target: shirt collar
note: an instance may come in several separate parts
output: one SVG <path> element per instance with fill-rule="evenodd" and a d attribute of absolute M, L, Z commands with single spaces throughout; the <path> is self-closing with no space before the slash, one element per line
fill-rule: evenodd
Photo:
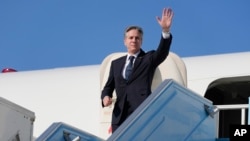
<path fill-rule="evenodd" d="M 132 55 L 131 54 L 127 54 L 127 60 L 129 60 L 129 56 L 134 56 L 135 58 L 136 59 L 139 54 L 140 54 L 141 50 L 136 53 Z"/>

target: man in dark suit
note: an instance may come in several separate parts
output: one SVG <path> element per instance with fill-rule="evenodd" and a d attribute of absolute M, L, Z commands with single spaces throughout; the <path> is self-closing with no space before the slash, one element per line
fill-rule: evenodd
<path fill-rule="evenodd" d="M 115 103 L 112 115 L 112 132 L 114 132 L 127 118 L 151 93 L 151 86 L 154 73 L 157 66 L 163 62 L 166 58 L 168 56 L 172 39 L 172 36 L 170 32 L 171 22 L 172 24 L 173 11 L 169 8 L 163 8 L 162 18 L 157 17 L 157 20 L 162 29 L 162 33 L 159 45 L 157 49 L 146 53 L 141 49 L 142 42 L 143 36 L 143 31 L 140 27 L 136 26 L 129 26 L 125 31 L 124 39 L 124 43 L 127 48 L 128 54 L 124 56 L 112 61 L 109 76 L 107 81 L 102 91 L 101 97 L 102 101 L 103 108 L 112 104 L 112 95 L 115 88 L 117 99 Z M 133 56 L 132 58 L 129 56 Z"/>

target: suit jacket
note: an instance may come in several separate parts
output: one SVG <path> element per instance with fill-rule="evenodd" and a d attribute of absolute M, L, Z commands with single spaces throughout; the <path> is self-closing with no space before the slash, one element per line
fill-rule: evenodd
<path fill-rule="evenodd" d="M 112 94 L 115 88 L 117 99 L 115 103 L 112 116 L 112 124 L 120 124 L 148 97 L 151 93 L 151 86 L 155 70 L 159 64 L 161 64 L 166 58 L 168 56 L 172 39 L 172 35 L 165 40 L 162 36 L 158 48 L 155 50 L 150 51 L 146 53 L 142 50 L 135 60 L 133 69 L 128 81 L 123 78 L 122 72 L 124 68 L 126 60 L 126 56 L 123 56 L 117 59 L 112 61 L 111 64 L 109 76 L 107 81 L 102 91 L 101 98 L 102 100 L 106 96 L 112 97 Z M 124 113 L 127 114 L 128 115 L 124 115 Z M 103 102 L 102 105 L 103 107 Z"/>

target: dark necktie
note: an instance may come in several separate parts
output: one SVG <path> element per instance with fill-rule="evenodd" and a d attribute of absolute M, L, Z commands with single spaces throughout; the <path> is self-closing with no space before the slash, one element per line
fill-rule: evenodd
<path fill-rule="evenodd" d="M 136 58 L 134 56 L 130 56 L 129 59 L 129 63 L 126 68 L 125 73 L 125 78 L 127 81 L 132 71 L 134 58 Z"/>

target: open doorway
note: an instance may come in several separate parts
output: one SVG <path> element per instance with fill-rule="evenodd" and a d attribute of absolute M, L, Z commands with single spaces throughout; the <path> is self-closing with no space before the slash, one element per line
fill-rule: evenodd
<path fill-rule="evenodd" d="M 214 81 L 209 85 L 205 93 L 204 97 L 212 101 L 214 105 L 221 105 L 242 104 L 248 104 L 248 98 L 250 95 L 250 76 L 241 76 L 239 77 L 233 77 L 221 78 Z M 226 110 L 220 112 L 219 127 L 219 137 L 229 137 L 229 134 L 230 124 L 236 124 L 240 125 L 241 123 L 241 110 Z M 248 111 L 247 111 L 245 119 L 248 119 Z M 246 123 L 248 123 L 247 120 Z"/>

